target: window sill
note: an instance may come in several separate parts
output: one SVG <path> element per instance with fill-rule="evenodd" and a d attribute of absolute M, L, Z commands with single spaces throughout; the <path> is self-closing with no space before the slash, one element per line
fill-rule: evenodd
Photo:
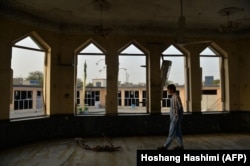
<path fill-rule="evenodd" d="M 38 116 L 28 117 L 16 118 L 10 119 L 10 123 L 11 122 L 26 121 L 27 120 L 34 120 L 47 118 L 51 117 L 48 115 L 41 115 L 43 116 Z"/>

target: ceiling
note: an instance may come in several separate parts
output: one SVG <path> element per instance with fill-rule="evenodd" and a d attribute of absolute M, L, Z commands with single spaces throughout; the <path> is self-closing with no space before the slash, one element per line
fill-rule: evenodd
<path fill-rule="evenodd" d="M 61 31 L 67 31 L 89 33 L 93 32 L 93 27 L 99 25 L 101 20 L 101 10 L 96 5 L 102 0 L 2 0 L 0 3 L 1 15 L 8 18 L 25 23 Z M 105 0 L 103 11 L 103 26 L 111 28 L 114 33 L 154 33 L 173 32 L 178 26 L 177 22 L 180 15 L 180 0 Z M 218 13 L 221 9 L 232 7 L 238 8 L 236 13 L 230 13 L 229 18 L 230 21 L 235 21 L 240 26 L 235 32 L 247 32 L 250 28 L 250 0 L 183 0 L 183 13 L 186 19 L 186 30 L 192 32 L 219 32 L 221 24 L 226 24 L 228 20 L 227 16 L 223 16 Z"/>

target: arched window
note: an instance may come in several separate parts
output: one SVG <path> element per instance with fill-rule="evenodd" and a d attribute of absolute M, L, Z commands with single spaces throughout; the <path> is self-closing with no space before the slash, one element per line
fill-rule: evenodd
<path fill-rule="evenodd" d="M 147 94 L 147 86 L 146 81 L 147 83 L 146 74 L 146 55 L 136 44 L 132 43 L 131 44 L 122 50 L 119 55 L 119 65 L 118 88 L 118 113 L 146 113 L 147 107 L 146 108 Z"/>
<path fill-rule="evenodd" d="M 21 118 L 39 116 L 46 114 L 45 109 L 45 91 L 46 87 L 45 83 L 46 75 L 46 71 L 45 67 L 46 63 L 46 51 L 36 39 L 32 36 L 28 36 L 14 43 L 12 47 L 12 52 L 11 67 L 13 71 L 13 93 L 12 102 L 10 106 L 10 119 Z"/>
<path fill-rule="evenodd" d="M 105 107 L 106 103 L 105 99 L 106 93 L 106 68 L 105 57 L 104 53 L 95 43 L 91 42 L 86 46 L 82 48 L 77 55 L 76 82 L 76 114 L 105 114 Z"/>
<path fill-rule="evenodd" d="M 211 47 L 206 47 L 200 54 L 200 64 L 202 75 L 202 93 L 201 110 L 204 111 L 222 111 L 223 109 L 222 96 L 222 77 L 223 67 L 224 65 L 222 56 Z"/>
<path fill-rule="evenodd" d="M 177 93 L 180 95 L 184 109 L 184 111 L 187 111 L 187 105 L 186 98 L 187 92 L 186 90 L 187 86 L 185 78 L 186 78 L 186 68 L 185 70 L 186 62 L 186 56 L 178 49 L 173 45 L 170 45 L 167 49 L 162 52 L 162 57 L 161 64 L 162 66 L 163 65 L 163 61 L 170 61 L 171 65 L 168 70 L 167 76 L 165 82 L 165 86 L 163 86 L 162 95 L 162 112 L 168 112 L 170 108 L 171 98 L 171 94 L 170 96 L 167 92 L 167 85 L 170 84 L 175 84 L 177 88 Z"/>

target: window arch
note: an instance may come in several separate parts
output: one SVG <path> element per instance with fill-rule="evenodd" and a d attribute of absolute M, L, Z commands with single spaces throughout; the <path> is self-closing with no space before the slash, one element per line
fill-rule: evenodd
<path fill-rule="evenodd" d="M 50 104 L 48 94 L 50 88 L 49 81 L 49 74 L 50 66 L 48 63 L 50 55 L 50 48 L 38 34 L 32 31 L 31 33 L 15 41 L 13 41 L 12 50 L 11 68 L 13 72 L 12 81 L 13 79 L 12 94 L 12 98 L 10 106 L 10 119 L 32 117 L 37 116 L 48 115 L 49 113 Z"/>
<path fill-rule="evenodd" d="M 119 59 L 118 92 L 118 113 L 144 113 L 148 112 L 147 102 L 148 97 L 147 88 L 148 90 L 147 83 L 147 74 L 148 72 L 146 67 L 147 61 L 147 50 L 136 41 L 132 41 L 119 50 Z"/>
<path fill-rule="evenodd" d="M 188 79 L 187 72 L 188 74 L 187 67 L 187 59 L 186 52 L 177 46 L 172 44 L 162 52 L 161 67 L 162 70 L 163 66 L 163 61 L 170 61 L 170 66 L 167 73 L 164 73 L 165 75 L 167 74 L 166 79 L 168 80 L 163 80 L 165 83 L 162 90 L 162 113 L 167 112 L 169 111 L 170 105 L 171 99 L 170 101 L 171 96 L 167 92 L 167 87 L 166 89 L 167 84 L 175 84 L 177 88 L 177 92 L 180 96 L 183 104 L 184 110 L 186 112 L 188 112 L 188 82 L 187 77 Z"/>
<path fill-rule="evenodd" d="M 204 49 L 200 54 L 200 62 L 202 82 L 202 93 L 201 110 L 204 111 L 221 111 L 225 110 L 225 64 L 224 59 L 226 58 L 211 46 L 213 45 L 210 45 Z"/>
<path fill-rule="evenodd" d="M 75 113 L 78 114 L 105 114 L 105 108 L 106 102 L 105 98 L 106 94 L 106 71 L 105 50 L 98 44 L 94 41 L 90 39 L 78 48 L 75 52 L 75 91 Z"/>

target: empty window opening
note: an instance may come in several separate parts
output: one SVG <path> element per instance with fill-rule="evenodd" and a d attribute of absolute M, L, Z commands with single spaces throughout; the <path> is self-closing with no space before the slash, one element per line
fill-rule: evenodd
<path fill-rule="evenodd" d="M 217 95 L 217 90 L 202 90 L 202 94 L 205 95 Z"/>
<path fill-rule="evenodd" d="M 117 99 L 118 106 L 121 106 L 122 104 L 122 96 L 121 98 L 122 95 L 120 89 L 118 92 L 118 101 Z"/>
<path fill-rule="evenodd" d="M 76 74 L 77 78 L 76 85 L 76 101 L 77 109 L 76 114 L 105 114 L 105 107 L 106 85 L 107 80 L 106 79 L 106 70 L 105 55 L 95 44 L 91 43 L 90 44 L 80 51 L 80 52 L 77 56 L 77 67 Z"/>
<path fill-rule="evenodd" d="M 148 91 L 144 90 L 142 92 L 142 102 L 141 103 L 143 107 L 146 107 L 147 105 L 147 92 Z"/>
<path fill-rule="evenodd" d="M 125 91 L 125 96 L 124 103 L 125 101 L 125 106 L 131 106 L 132 108 L 136 106 L 139 106 L 139 91 L 135 90 L 137 91 L 132 90 L 130 91 Z"/>
<path fill-rule="evenodd" d="M 202 56 L 219 56 L 219 54 L 212 48 L 210 47 L 208 47 L 204 49 L 200 54 Z"/>
<path fill-rule="evenodd" d="M 76 99 L 77 105 L 80 105 L 80 90 L 77 90 Z"/>
<path fill-rule="evenodd" d="M 167 93 L 167 85 L 171 84 L 175 84 L 177 89 L 177 93 L 178 93 L 181 99 L 185 113 L 187 111 L 186 90 L 186 79 L 185 81 L 186 75 L 186 68 L 185 70 L 186 62 L 186 58 L 181 51 L 177 49 L 174 45 L 170 45 L 167 49 L 163 51 L 162 55 L 161 64 L 161 69 L 163 66 L 163 61 L 169 61 L 171 62 L 171 66 L 169 67 L 168 72 L 163 74 L 167 74 L 166 79 L 167 80 L 163 80 L 164 85 L 162 91 L 162 103 L 161 101 L 162 108 L 161 112 L 163 113 L 171 111 L 170 110 L 171 97 L 172 96 Z"/>
<path fill-rule="evenodd" d="M 215 51 L 210 47 L 205 48 L 200 54 L 200 62 L 202 82 L 202 93 L 201 110 L 204 111 L 221 111 L 223 110 L 221 96 L 221 78 L 222 64 L 223 58 Z"/>
<path fill-rule="evenodd" d="M 165 55 L 178 55 L 183 56 L 183 53 L 177 49 L 174 45 L 170 45 L 166 50 L 164 50 L 162 54 Z"/>
<path fill-rule="evenodd" d="M 120 53 L 119 58 L 119 65 L 118 86 L 118 90 L 120 93 L 120 97 L 119 95 L 121 102 L 119 103 L 118 101 L 118 113 L 146 113 L 146 98 L 147 100 L 146 93 L 147 86 L 146 81 L 146 67 L 145 69 L 146 61 L 146 56 L 138 47 L 133 44 L 131 44 Z"/>
<path fill-rule="evenodd" d="M 33 108 L 32 104 L 33 106 L 32 93 L 34 92 L 30 91 L 20 91 L 16 90 L 15 92 L 14 90 L 14 110 L 24 110 L 31 109 Z"/>
<path fill-rule="evenodd" d="M 90 90 L 89 91 L 87 90 L 85 94 L 85 104 L 87 104 L 89 106 L 96 106 L 100 100 L 100 91 L 96 91 Z"/>
<path fill-rule="evenodd" d="M 37 116 L 45 115 L 44 104 L 44 95 L 43 93 L 45 69 L 44 68 L 46 56 L 44 49 L 31 37 L 29 36 L 15 43 L 12 47 L 12 52 L 11 67 L 13 71 L 13 87 L 12 85 L 13 93 L 13 97 L 12 102 L 10 105 L 10 118 L 12 119 L 17 118 L 21 118 Z"/>

